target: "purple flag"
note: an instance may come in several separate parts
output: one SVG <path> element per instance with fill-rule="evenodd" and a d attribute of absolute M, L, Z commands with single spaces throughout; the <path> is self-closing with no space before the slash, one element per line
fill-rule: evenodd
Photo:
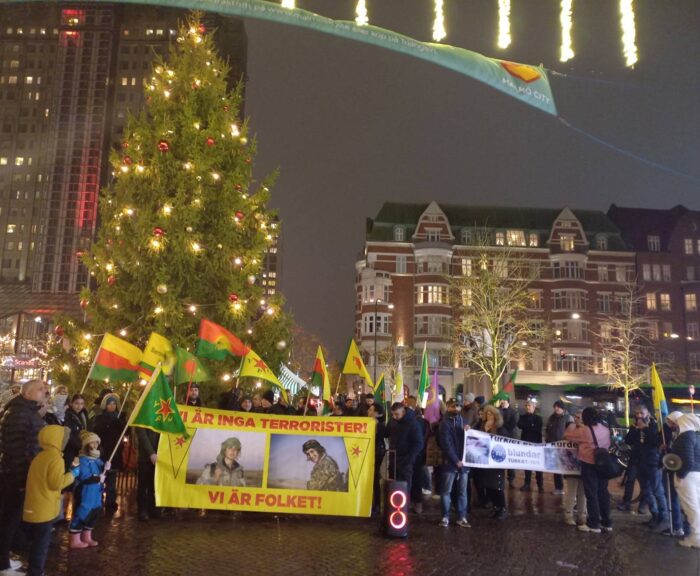
<path fill-rule="evenodd" d="M 438 385 L 438 371 L 436 366 L 428 391 L 428 396 L 424 412 L 424 416 L 425 420 L 431 423 L 439 422 L 441 416 L 440 411 L 439 386 Z"/>

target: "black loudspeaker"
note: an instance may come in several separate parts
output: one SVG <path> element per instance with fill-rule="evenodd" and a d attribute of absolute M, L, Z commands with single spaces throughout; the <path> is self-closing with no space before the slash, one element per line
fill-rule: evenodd
<path fill-rule="evenodd" d="M 408 516 L 409 500 L 408 485 L 405 481 L 387 480 L 381 480 L 381 514 L 382 530 L 387 537 L 396 538 L 404 538 L 408 536 Z"/>

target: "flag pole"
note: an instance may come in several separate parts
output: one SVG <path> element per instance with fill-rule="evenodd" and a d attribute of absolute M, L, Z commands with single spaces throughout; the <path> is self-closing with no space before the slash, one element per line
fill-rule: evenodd
<path fill-rule="evenodd" d="M 121 404 L 117 417 L 118 418 L 120 417 L 125 406 L 126 402 L 128 399 L 129 394 L 133 384 L 133 382 L 130 382 L 124 397 L 124 399 Z"/>
<path fill-rule="evenodd" d="M 307 396 L 304 411 L 303 416 L 306 416 L 308 409 L 311 393 L 311 384 L 307 382 Z"/>
<path fill-rule="evenodd" d="M 102 345 L 102 340 L 95 354 L 95 356 L 88 372 L 86 378 L 80 391 L 81 396 L 82 395 L 90 378 L 90 375 L 94 367 Z M 103 339 L 104 341 L 104 337 L 103 335 Z"/>
<path fill-rule="evenodd" d="M 335 396 L 337 396 L 341 379 L 343 375 L 342 370 L 339 374 L 335 392 Z"/>
<path fill-rule="evenodd" d="M 135 407 L 119 437 L 117 442 L 108 460 L 106 461 L 111 462 L 115 455 L 117 450 L 121 444 L 123 438 L 127 430 L 140 409 L 146 396 L 147 395 L 160 372 L 161 368 L 161 363 L 159 362 L 150 379 L 143 391 Z"/>

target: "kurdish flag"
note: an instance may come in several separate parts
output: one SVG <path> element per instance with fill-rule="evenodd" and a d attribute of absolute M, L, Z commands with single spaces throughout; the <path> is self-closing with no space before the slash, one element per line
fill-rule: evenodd
<path fill-rule="evenodd" d="M 385 396 L 386 392 L 385 388 L 386 388 L 385 384 L 384 373 L 382 373 L 379 378 L 373 390 L 374 394 L 375 402 L 380 403 L 383 407 L 386 403 L 386 399 Z"/>
<path fill-rule="evenodd" d="M 169 375 L 172 371 L 174 362 L 173 347 L 170 341 L 166 338 L 158 333 L 152 332 L 142 355 L 141 361 L 139 365 L 141 369 L 139 375 L 140 378 L 148 380 L 152 375 L 158 363 L 161 363 L 163 372 Z"/>
<path fill-rule="evenodd" d="M 668 416 L 669 412 L 664 390 L 658 373 L 654 364 L 652 364 L 650 378 L 653 391 L 653 400 L 655 412 L 659 428 L 663 426 L 664 418 Z"/>
<path fill-rule="evenodd" d="M 176 347 L 175 352 L 176 361 L 173 374 L 175 384 L 178 385 L 185 383 L 206 381 L 210 379 L 210 375 L 197 357 L 181 347 Z"/>
<path fill-rule="evenodd" d="M 349 375 L 358 375 L 365 379 L 369 383 L 370 387 L 374 388 L 374 385 L 366 368 L 354 339 L 351 339 L 348 352 L 345 361 L 342 373 Z"/>
<path fill-rule="evenodd" d="M 418 390 L 417 399 L 419 406 L 423 406 L 423 401 L 424 395 L 428 388 L 430 382 L 430 378 L 428 368 L 427 345 L 427 341 L 424 345 L 424 349 L 422 354 L 421 369 L 419 380 L 419 385 Z"/>
<path fill-rule="evenodd" d="M 148 428 L 157 432 L 189 436 L 177 408 L 174 397 L 166 378 L 161 368 L 157 366 L 149 382 L 141 396 L 126 426 L 131 426 Z"/>
<path fill-rule="evenodd" d="M 216 360 L 224 360 L 230 355 L 241 357 L 245 356 L 250 350 L 242 341 L 225 328 L 206 319 L 202 319 L 199 328 L 199 338 L 195 354 L 201 357 Z"/>
<path fill-rule="evenodd" d="M 334 404 L 333 397 L 331 391 L 330 383 L 325 361 L 322 351 L 321 346 L 319 345 L 315 359 L 311 381 L 311 386 L 317 386 L 321 391 L 322 398 L 324 403 L 324 414 L 332 411 Z"/>
<path fill-rule="evenodd" d="M 258 378 L 269 382 L 279 389 L 281 397 L 288 403 L 288 399 L 286 391 L 281 383 L 263 360 L 254 351 L 249 349 L 243 360 L 240 370 L 240 377 L 247 377 Z"/>
<path fill-rule="evenodd" d="M 90 379 L 106 381 L 133 382 L 138 380 L 139 365 L 142 355 L 141 350 L 134 345 L 110 334 L 106 333 L 103 338 L 88 377 Z"/>
<path fill-rule="evenodd" d="M 503 387 L 503 391 L 507 394 L 514 394 L 515 390 L 514 391 L 515 380 L 517 376 L 518 371 L 517 367 L 511 374 L 508 380 Z"/>

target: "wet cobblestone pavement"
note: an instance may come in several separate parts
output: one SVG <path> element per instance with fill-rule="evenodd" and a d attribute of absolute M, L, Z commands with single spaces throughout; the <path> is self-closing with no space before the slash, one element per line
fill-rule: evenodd
<path fill-rule="evenodd" d="M 162 519 L 138 522 L 131 493 L 126 498 L 126 513 L 100 519 L 93 535 L 101 544 L 96 548 L 73 551 L 68 549 L 66 528 L 57 529 L 47 562 L 46 576 L 74 576 L 106 574 L 113 576 L 148 576 L 248 574 L 291 576 L 301 574 L 344 576 L 382 574 L 392 576 L 496 574 L 527 576 L 554 575 L 619 576 L 638 575 L 700 576 L 700 551 L 680 548 L 672 538 L 652 533 L 641 524 L 647 517 L 614 512 L 614 533 L 586 534 L 564 524 L 559 509 L 562 497 L 549 494 L 551 484 L 546 494 L 526 493 L 511 489 L 508 496 L 511 515 L 505 520 L 490 519 L 486 510 L 476 510 L 470 514 L 471 529 L 460 528 L 453 524 L 447 529 L 439 527 L 439 500 L 426 497 L 424 515 L 411 517 L 410 536 L 406 539 L 387 540 L 379 533 L 377 520 L 255 514 L 208 513 L 204 516 L 193 510 L 180 510 Z"/>

